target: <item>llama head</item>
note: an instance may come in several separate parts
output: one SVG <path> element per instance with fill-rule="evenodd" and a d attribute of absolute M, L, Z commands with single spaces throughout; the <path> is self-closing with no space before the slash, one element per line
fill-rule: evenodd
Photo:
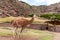
<path fill-rule="evenodd" d="M 33 14 L 33 17 L 36 18 L 37 17 L 36 14 Z"/>

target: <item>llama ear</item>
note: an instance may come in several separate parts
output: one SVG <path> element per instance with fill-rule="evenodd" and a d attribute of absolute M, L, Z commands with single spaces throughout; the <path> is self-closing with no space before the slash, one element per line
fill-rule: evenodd
<path fill-rule="evenodd" d="M 38 16 L 34 15 L 34 19 L 35 18 Z"/>

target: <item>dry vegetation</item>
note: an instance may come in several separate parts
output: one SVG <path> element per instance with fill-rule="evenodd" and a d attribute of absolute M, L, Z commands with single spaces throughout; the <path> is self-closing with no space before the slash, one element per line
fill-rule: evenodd
<path fill-rule="evenodd" d="M 26 29 L 22 32 L 24 33 L 21 33 L 21 36 L 23 36 L 23 38 L 28 38 L 26 37 L 34 38 L 38 38 L 40 40 L 52 40 L 52 39 L 54 35 L 52 32 L 44 31 L 36 30 L 30 29 Z M 7 27 L 9 28 L 5 27 L 0 27 L 0 36 L 12 36 L 13 34 L 13 29 L 15 28 Z M 19 28 L 18 30 L 20 30 Z"/>
<path fill-rule="evenodd" d="M 14 19 L 15 18 L 17 17 L 5 17 L 7 18 L 0 18 L 1 19 L 0 22 L 1 23 L 7 23 Z M 33 23 L 41 23 L 49 20 L 46 19 L 44 20 L 45 19 L 41 19 L 35 18 L 35 19 Z M 32 18 L 25 18 L 29 20 Z M 20 18 L 20 17 L 19 16 L 19 18 Z"/>

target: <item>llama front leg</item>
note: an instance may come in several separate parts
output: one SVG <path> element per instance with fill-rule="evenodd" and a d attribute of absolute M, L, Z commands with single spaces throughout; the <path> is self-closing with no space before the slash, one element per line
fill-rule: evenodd
<path fill-rule="evenodd" d="M 14 40 L 18 39 L 17 38 L 17 27 L 15 27 L 14 32 Z"/>
<path fill-rule="evenodd" d="M 18 31 L 18 40 L 22 40 L 22 34 L 21 36 L 22 31 L 26 28 L 20 28 L 22 29 Z"/>

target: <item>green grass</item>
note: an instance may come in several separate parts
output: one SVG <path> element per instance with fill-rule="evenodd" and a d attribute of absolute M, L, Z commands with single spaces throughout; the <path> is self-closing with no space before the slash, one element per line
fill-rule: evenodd
<path fill-rule="evenodd" d="M 24 33 L 19 34 L 25 38 L 28 37 L 34 37 L 32 38 L 38 37 L 39 39 L 40 40 L 52 40 L 52 39 L 54 35 L 52 32 L 44 31 L 37 30 L 29 29 L 26 28 L 23 32 Z M 0 36 L 12 36 L 13 34 L 13 29 L 15 28 L 7 27 L 9 28 L 5 27 L 7 28 L 3 27 L 0 27 Z M 19 28 L 18 30 L 20 30 Z M 10 29 L 10 30 L 9 31 L 9 29 Z"/>
<path fill-rule="evenodd" d="M 40 17 L 47 18 L 47 19 L 51 19 L 51 17 L 55 16 L 55 20 L 56 19 L 60 20 L 60 14 L 41 14 Z"/>

